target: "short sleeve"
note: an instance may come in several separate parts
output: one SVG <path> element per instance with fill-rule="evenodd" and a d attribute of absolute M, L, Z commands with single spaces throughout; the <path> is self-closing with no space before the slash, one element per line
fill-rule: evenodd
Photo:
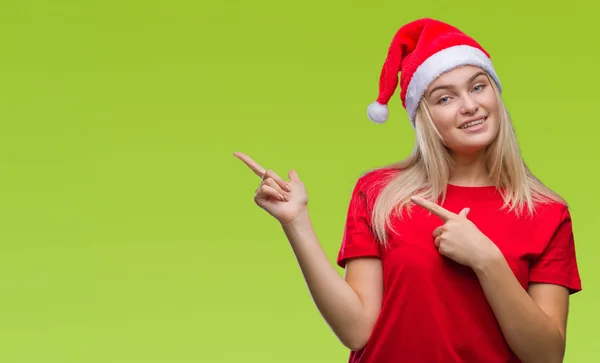
<path fill-rule="evenodd" d="M 530 270 L 529 279 L 530 282 L 547 283 L 555 284 L 563 286 L 569 289 L 571 294 L 578 292 L 582 289 L 582 286 L 577 262 L 573 230 L 571 217 L 568 208 L 565 207 L 562 211 L 558 225 L 545 249 L 533 264 Z"/>
<path fill-rule="evenodd" d="M 337 262 L 340 267 L 344 268 L 348 259 L 360 257 L 376 257 L 381 258 L 381 252 L 379 243 L 378 243 L 372 230 L 369 203 L 370 198 L 367 197 L 365 178 L 364 175 L 356 184 L 352 193 L 348 209 L 341 246 L 338 255 Z"/>

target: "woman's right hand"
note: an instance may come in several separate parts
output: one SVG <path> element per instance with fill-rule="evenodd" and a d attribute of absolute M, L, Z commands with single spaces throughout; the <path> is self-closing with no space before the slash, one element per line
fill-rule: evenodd
<path fill-rule="evenodd" d="M 289 182 L 287 182 L 277 175 L 274 171 L 265 169 L 245 154 L 237 152 L 233 154 L 246 164 L 255 174 L 261 178 L 261 182 L 258 187 L 254 196 L 254 200 L 257 205 L 265 210 L 282 224 L 287 224 L 295 220 L 302 212 L 306 211 L 308 200 L 306 189 L 295 170 L 291 170 L 288 174 Z"/>

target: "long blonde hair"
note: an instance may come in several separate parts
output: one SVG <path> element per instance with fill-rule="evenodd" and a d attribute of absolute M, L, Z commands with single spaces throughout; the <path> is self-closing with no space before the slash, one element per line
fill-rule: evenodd
<path fill-rule="evenodd" d="M 401 170 L 386 182 L 373 207 L 372 215 L 373 229 L 379 242 L 386 245 L 388 230 L 395 231 L 390 222 L 392 215 L 400 216 L 409 210 L 411 196 L 418 195 L 435 202 L 443 202 L 452 166 L 452 159 L 433 123 L 426 101 L 422 100 L 417 111 L 415 123 L 416 137 L 413 151 L 407 158 L 399 162 L 385 167 Z M 531 216 L 535 211 L 535 204 L 549 202 L 565 203 L 561 197 L 543 184 L 529 169 L 522 158 L 510 118 L 496 84 L 487 76 L 495 92 L 500 111 L 499 115 L 500 123 L 497 136 L 487 148 L 485 156 L 490 178 L 503 197 L 505 207 L 521 216 L 525 212 Z"/>

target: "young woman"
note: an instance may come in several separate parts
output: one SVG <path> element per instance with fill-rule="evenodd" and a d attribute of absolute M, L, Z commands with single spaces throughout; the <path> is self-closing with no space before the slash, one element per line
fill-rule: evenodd
<path fill-rule="evenodd" d="M 370 171 L 359 178 L 353 191 L 337 263 L 345 269 L 345 277 L 340 277 L 321 249 L 309 218 L 307 193 L 297 173 L 291 170 L 288 182 L 270 170 L 266 170 L 243 153 L 235 153 L 262 179 L 255 196 L 255 202 L 279 221 L 288 238 L 318 309 L 341 342 L 351 350 L 350 363 L 424 363 L 435 362 L 504 363 L 508 362 L 545 363 L 563 362 L 569 295 L 581 290 L 570 215 L 567 204 L 533 175 L 522 160 L 510 119 L 502 100 L 500 82 L 488 54 L 477 42 L 454 27 L 432 19 L 421 19 L 403 26 L 395 35 L 382 71 L 378 100 L 367 108 L 370 119 L 381 124 L 387 119 L 387 103 L 397 86 L 400 72 L 401 99 L 416 133 L 415 149 L 408 158 L 397 164 Z"/>

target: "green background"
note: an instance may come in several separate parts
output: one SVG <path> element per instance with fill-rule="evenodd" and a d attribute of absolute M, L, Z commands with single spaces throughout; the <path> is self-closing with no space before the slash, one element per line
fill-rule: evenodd
<path fill-rule="evenodd" d="M 287 242 L 276 222 L 252 203 L 258 178 L 231 154 L 239 150 L 284 176 L 293 167 L 307 185 L 315 228 L 332 264 L 337 256 L 350 191 L 362 171 L 404 158 L 412 148 L 414 135 L 396 93 L 390 105 L 390 119 L 386 125 L 375 125 L 366 118 L 366 106 L 376 98 L 378 77 L 390 40 L 400 25 L 419 17 L 434 17 L 453 23 L 478 39 L 493 55 L 526 162 L 543 181 L 568 199 L 571 205 L 584 291 L 573 297 L 569 322 L 567 363 L 600 362 L 597 302 L 600 298 L 597 229 L 600 222 L 598 188 L 597 56 L 598 8 L 591 0 L 551 4 L 546 1 L 327 1 L 282 2 L 278 1 L 47 1 L 3 0 L 0 6 L 0 184 L 0 363 L 251 362 L 345 362 L 348 354 L 324 323 L 313 304 Z"/>

